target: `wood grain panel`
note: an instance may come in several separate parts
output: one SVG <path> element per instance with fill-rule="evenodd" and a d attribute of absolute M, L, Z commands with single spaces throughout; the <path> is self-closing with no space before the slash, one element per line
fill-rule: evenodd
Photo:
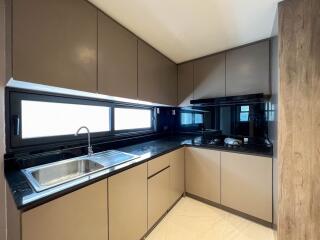
<path fill-rule="evenodd" d="M 4 103 L 5 96 L 6 72 L 6 61 L 8 52 L 6 50 L 6 21 L 5 16 L 7 12 L 5 0 L 0 0 L 0 120 L 1 123 L 0 128 L 0 139 L 5 139 L 5 133 L 4 118 L 5 118 L 4 114 L 5 110 L 4 108 L 5 104 Z M 6 229 L 7 225 L 6 221 L 6 189 L 4 173 L 3 169 L 4 161 L 3 157 L 5 152 L 5 142 L 2 140 L 0 143 L 0 170 L 1 168 L 0 177 L 0 239 L 6 239 Z M 10 212 L 7 213 L 9 219 L 11 216 Z M 10 236 L 11 231 L 7 236 Z"/>
<path fill-rule="evenodd" d="M 313 240 L 320 239 L 320 232 L 319 228 L 320 220 L 320 180 L 319 176 L 320 170 L 320 142 L 319 138 L 320 128 L 320 32 L 320 0 L 287 0 L 280 3 L 279 8 L 279 32 L 280 42 L 279 46 L 280 56 L 280 81 L 279 104 L 280 111 L 279 120 L 279 200 L 278 223 L 278 240 Z"/>

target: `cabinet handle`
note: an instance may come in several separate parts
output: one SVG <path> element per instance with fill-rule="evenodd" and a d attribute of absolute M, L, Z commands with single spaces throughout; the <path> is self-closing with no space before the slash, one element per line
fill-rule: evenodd
<path fill-rule="evenodd" d="M 169 168 L 170 168 L 170 165 L 161 170 L 155 173 L 148 177 L 148 179 L 149 179 L 155 176 Z"/>
<path fill-rule="evenodd" d="M 18 115 L 14 115 L 13 118 L 13 135 L 15 136 L 19 136 L 20 134 L 20 117 Z"/>

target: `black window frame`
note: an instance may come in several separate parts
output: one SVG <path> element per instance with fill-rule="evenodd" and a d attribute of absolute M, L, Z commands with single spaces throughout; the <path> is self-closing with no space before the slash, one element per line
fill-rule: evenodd
<path fill-rule="evenodd" d="M 45 148 L 46 145 L 61 147 L 67 145 L 74 145 L 85 144 L 87 140 L 87 134 L 81 134 L 78 136 L 70 135 L 43 137 L 26 139 L 22 139 L 21 131 L 21 100 L 28 100 L 52 102 L 87 105 L 102 106 L 109 107 L 109 117 L 110 115 L 109 127 L 110 131 L 91 133 L 91 138 L 93 143 L 108 140 L 115 140 L 124 137 L 131 137 L 147 134 L 156 133 L 156 120 L 155 107 L 153 106 L 131 103 L 113 101 L 106 99 L 101 99 L 69 95 L 43 92 L 39 91 L 26 90 L 7 87 L 6 92 L 6 142 L 7 152 L 19 151 L 25 149 L 32 149 Z M 147 109 L 151 109 L 151 128 L 141 129 L 135 129 L 115 131 L 114 128 L 114 107 L 124 108 Z M 20 123 L 17 125 L 17 119 Z"/>

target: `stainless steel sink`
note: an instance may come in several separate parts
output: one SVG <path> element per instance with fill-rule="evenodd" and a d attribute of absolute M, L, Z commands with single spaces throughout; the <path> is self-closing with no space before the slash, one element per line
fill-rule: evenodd
<path fill-rule="evenodd" d="M 61 184 L 75 180 L 88 175 L 102 170 L 108 168 L 130 161 L 138 157 L 138 156 L 114 150 L 110 150 L 105 152 L 99 153 L 90 156 L 76 158 L 43 165 L 24 169 L 22 171 L 25 175 L 35 190 L 38 192 L 57 186 Z"/>
<path fill-rule="evenodd" d="M 98 163 L 88 159 L 76 159 L 72 160 L 62 161 L 61 162 L 30 168 L 23 170 L 28 179 L 36 191 L 41 191 L 61 184 L 84 176 L 89 174 L 100 170 L 104 168 L 104 166 Z"/>

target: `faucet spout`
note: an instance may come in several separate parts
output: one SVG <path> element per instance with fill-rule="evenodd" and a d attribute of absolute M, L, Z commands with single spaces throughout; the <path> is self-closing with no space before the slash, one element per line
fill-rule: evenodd
<path fill-rule="evenodd" d="M 83 129 L 85 129 L 87 131 L 88 137 L 88 156 L 90 157 L 93 153 L 93 152 L 91 144 L 91 136 L 89 128 L 85 126 L 83 126 L 79 128 L 75 134 L 75 136 L 78 136 L 80 131 Z"/>

